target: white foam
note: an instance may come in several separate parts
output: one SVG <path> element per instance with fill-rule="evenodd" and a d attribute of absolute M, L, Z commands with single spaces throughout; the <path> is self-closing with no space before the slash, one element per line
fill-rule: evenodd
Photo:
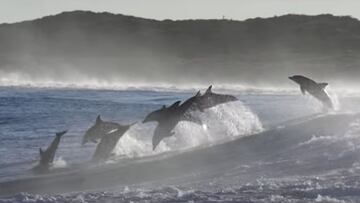
<path fill-rule="evenodd" d="M 341 110 L 341 106 L 339 98 L 338 93 L 333 91 L 326 91 L 330 97 L 332 104 L 333 102 L 333 107 L 335 111 L 337 111 Z"/>
<path fill-rule="evenodd" d="M 263 130 L 262 124 L 256 115 L 248 108 L 242 102 L 238 101 L 217 106 L 205 111 L 204 113 L 196 112 L 194 116 L 199 116 L 204 124 L 200 125 L 190 122 L 181 122 L 174 128 L 175 135 L 171 137 L 163 139 L 157 147 L 155 151 L 152 150 L 152 137 L 156 124 L 136 124 L 120 139 L 114 151 L 115 155 L 125 155 L 129 157 L 146 156 L 160 153 L 168 151 L 188 149 L 199 146 L 206 146 L 224 142 L 240 136 L 247 136 L 259 132 Z"/>
<path fill-rule="evenodd" d="M 299 143 L 297 147 L 307 146 L 306 145 L 320 144 L 333 145 L 331 144 L 341 145 L 344 150 L 339 153 L 339 151 L 336 155 L 340 157 L 350 151 L 355 151 L 360 150 L 360 119 L 356 119 L 350 123 L 347 130 L 346 131 L 343 135 L 320 135 L 322 136 L 317 135 L 313 135 L 309 140 Z"/>
<path fill-rule="evenodd" d="M 52 168 L 66 168 L 67 166 L 67 162 L 61 157 L 59 157 L 55 159 L 52 165 Z"/>
<path fill-rule="evenodd" d="M 315 202 L 331 203 L 346 203 L 346 201 L 342 200 L 341 200 L 327 196 L 323 196 L 319 194 L 318 193 L 317 199 L 316 197 Z"/>

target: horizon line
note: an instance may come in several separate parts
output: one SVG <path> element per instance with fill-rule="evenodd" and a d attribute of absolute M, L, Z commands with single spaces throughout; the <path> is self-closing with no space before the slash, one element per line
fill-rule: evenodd
<path fill-rule="evenodd" d="M 291 13 L 269 16 L 265 17 L 261 16 L 256 17 L 252 17 L 241 19 L 228 18 L 224 15 L 219 18 L 190 18 L 176 19 L 166 18 L 162 19 L 150 18 L 121 13 L 115 13 L 107 11 L 98 11 L 86 10 L 76 9 L 74 10 L 66 10 L 52 14 L 44 15 L 40 17 L 36 17 L 31 19 L 27 19 L 11 22 L 0 22 L 0 26 L 3 25 L 17 24 L 27 22 L 44 19 L 45 18 L 50 17 L 54 17 L 63 14 L 67 13 L 82 12 L 86 12 L 96 14 L 111 14 L 116 16 L 121 15 L 127 17 L 131 17 L 140 19 L 156 21 L 160 22 L 167 21 L 172 21 L 176 22 L 187 21 L 218 20 L 220 21 L 222 20 L 229 21 L 244 22 L 249 20 L 260 19 L 267 19 L 283 17 L 288 16 L 304 16 L 313 17 L 329 15 L 336 17 L 348 17 L 360 21 L 360 19 L 355 17 L 351 15 L 337 15 L 330 13 L 323 13 L 311 15 L 312 14 Z"/>

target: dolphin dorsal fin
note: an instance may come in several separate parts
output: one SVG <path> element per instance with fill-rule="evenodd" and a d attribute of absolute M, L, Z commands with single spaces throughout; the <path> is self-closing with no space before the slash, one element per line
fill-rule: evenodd
<path fill-rule="evenodd" d="M 196 93 L 195 97 L 201 96 L 201 94 L 200 90 Z"/>
<path fill-rule="evenodd" d="M 100 116 L 99 114 L 96 119 L 96 123 L 101 123 L 102 121 L 101 117 Z"/>
<path fill-rule="evenodd" d="M 176 102 L 172 104 L 169 108 L 175 108 L 179 106 L 181 102 L 182 101 L 176 101 Z"/>
<path fill-rule="evenodd" d="M 212 93 L 212 85 L 210 85 L 206 91 L 205 94 L 210 93 Z"/>
<path fill-rule="evenodd" d="M 327 83 L 318 83 L 318 84 L 321 89 L 325 89 L 325 87 L 329 84 Z"/>

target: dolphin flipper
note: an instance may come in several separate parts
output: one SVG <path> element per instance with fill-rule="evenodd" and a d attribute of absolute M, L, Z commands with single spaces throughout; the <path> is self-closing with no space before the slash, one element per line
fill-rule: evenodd
<path fill-rule="evenodd" d="M 304 87 L 302 86 L 300 86 L 300 89 L 303 95 L 305 95 L 305 91 L 306 92 Z"/>

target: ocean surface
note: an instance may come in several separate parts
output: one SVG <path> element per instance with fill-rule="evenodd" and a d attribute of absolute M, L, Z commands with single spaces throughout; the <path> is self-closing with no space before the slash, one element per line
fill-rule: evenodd
<path fill-rule="evenodd" d="M 151 139 L 155 124 L 142 124 L 142 120 L 149 112 L 179 100 L 184 100 L 195 94 L 197 90 L 113 90 L 57 88 L 15 87 L 0 87 L 0 202 L 256 202 L 360 202 L 360 95 L 329 92 L 336 107 L 333 111 L 324 110 L 319 102 L 309 96 L 304 96 L 298 91 L 244 91 L 213 89 L 218 93 L 224 92 L 234 94 L 240 101 L 220 105 L 202 112 L 193 112 L 204 122 L 201 126 L 193 123 L 181 122 L 176 127 L 174 136 L 163 140 L 156 150 L 152 150 Z M 93 125 L 98 114 L 104 120 L 127 124 L 138 121 L 119 141 L 111 158 L 107 162 L 94 164 L 90 161 L 96 146 L 93 142 L 81 147 L 82 137 L 87 129 Z M 48 174 L 35 174 L 31 169 L 36 165 L 39 158 L 39 147 L 46 148 L 54 137 L 55 132 L 69 130 L 62 139 L 57 152 L 54 165 Z"/>

